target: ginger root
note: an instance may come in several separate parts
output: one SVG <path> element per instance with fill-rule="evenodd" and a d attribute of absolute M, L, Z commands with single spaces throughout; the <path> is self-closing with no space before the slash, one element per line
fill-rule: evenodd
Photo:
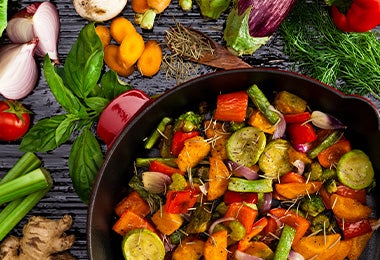
<path fill-rule="evenodd" d="M 13 236 L 9 236 L 0 244 L 0 259 L 7 260 L 36 260 L 69 259 L 75 259 L 71 254 L 65 251 L 73 246 L 75 239 L 75 235 L 66 235 L 65 232 L 72 226 L 72 217 L 69 215 L 64 215 L 61 219 L 55 220 L 48 219 L 40 216 L 32 216 L 24 226 L 23 229 L 23 237 L 19 238 Z"/>

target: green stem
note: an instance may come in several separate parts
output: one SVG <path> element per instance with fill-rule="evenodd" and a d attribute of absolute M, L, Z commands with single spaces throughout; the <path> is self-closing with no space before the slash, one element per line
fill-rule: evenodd
<path fill-rule="evenodd" d="M 151 158 L 136 158 L 136 162 L 135 160 L 136 167 L 149 167 L 149 166 L 151 162 L 156 160 L 164 163 L 170 166 L 174 167 L 178 167 L 175 161 L 175 158 L 167 158 L 157 157 L 153 157 Z"/>
<path fill-rule="evenodd" d="M 0 184 L 2 184 L 12 180 L 25 174 L 40 167 L 41 163 L 40 159 L 33 153 L 31 152 L 26 152 L 16 163 L 6 174 L 0 181 Z"/>
<path fill-rule="evenodd" d="M 271 179 L 266 179 L 248 180 L 240 178 L 232 177 L 229 180 L 228 186 L 228 190 L 232 191 L 241 192 L 260 192 L 264 193 L 273 192 L 272 181 Z"/>
<path fill-rule="evenodd" d="M 156 143 L 162 135 L 162 134 L 165 130 L 166 126 L 172 121 L 172 119 L 168 117 L 164 117 L 150 136 L 145 143 L 145 149 L 151 149 Z"/>
<path fill-rule="evenodd" d="M 0 205 L 7 202 L 23 197 L 39 190 L 44 189 L 52 185 L 52 179 L 49 172 L 43 168 L 38 168 L 24 175 L 2 184 L 0 184 Z"/>
<path fill-rule="evenodd" d="M 280 117 L 277 113 L 270 109 L 271 104 L 270 103 L 264 94 L 258 87 L 255 83 L 247 90 L 247 93 L 250 98 L 255 105 L 264 115 L 272 125 L 276 124 L 280 119 Z"/>
<path fill-rule="evenodd" d="M 9 203 L 5 209 L 1 212 L 0 225 L 0 241 L 24 218 L 27 214 L 46 194 L 52 187 L 52 183 L 50 183 L 48 187 L 42 190 L 37 191 L 29 195 L 24 198 L 18 199 Z M 13 208 L 11 212 L 7 211 L 8 215 L 2 214 L 10 204 Z M 17 206 L 16 204 L 17 201 Z"/>
<path fill-rule="evenodd" d="M 342 132 L 338 130 L 333 132 L 329 135 L 317 146 L 308 152 L 308 157 L 312 159 L 316 158 L 318 155 L 320 153 L 327 148 L 338 141 L 342 136 Z"/>
<path fill-rule="evenodd" d="M 279 242 L 275 251 L 274 260 L 287 260 L 295 235 L 296 231 L 293 227 L 286 225 L 285 225 L 282 231 L 282 233 Z"/>

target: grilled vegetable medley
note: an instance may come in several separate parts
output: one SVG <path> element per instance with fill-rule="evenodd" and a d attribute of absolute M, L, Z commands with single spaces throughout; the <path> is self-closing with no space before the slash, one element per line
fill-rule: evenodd
<path fill-rule="evenodd" d="M 378 223 L 366 201 L 367 195 L 375 185 L 375 173 L 370 160 L 365 152 L 354 147 L 345 135 L 346 127 L 339 119 L 322 111 L 313 111 L 304 99 L 286 91 L 276 93 L 274 100 L 269 100 L 255 83 L 244 91 L 219 94 L 214 104 L 202 102 L 196 111 L 185 111 L 176 118 L 165 117 L 145 140 L 145 147 L 151 157 L 135 159 L 136 171 L 129 183 L 130 193 L 114 207 L 117 218 L 112 229 L 123 237 L 122 248 L 125 258 L 132 259 L 136 256 L 143 256 L 147 259 L 254 259 L 315 259 L 357 259 L 363 251 Z"/>

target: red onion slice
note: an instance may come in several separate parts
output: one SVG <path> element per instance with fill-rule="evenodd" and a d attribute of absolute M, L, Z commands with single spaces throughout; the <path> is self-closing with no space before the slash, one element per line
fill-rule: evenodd
<path fill-rule="evenodd" d="M 234 173 L 235 175 L 244 177 L 249 180 L 254 180 L 259 178 L 259 177 L 258 173 L 250 168 L 230 160 L 226 160 L 225 163 L 230 172 Z"/>
<path fill-rule="evenodd" d="M 272 193 L 265 193 L 264 196 L 263 204 L 262 205 L 260 209 L 259 209 L 261 214 L 263 214 L 269 211 L 272 205 L 272 197 L 273 199 Z"/>
<path fill-rule="evenodd" d="M 224 217 L 226 218 L 222 218 L 218 219 L 211 224 L 208 231 L 210 235 L 211 234 L 212 234 L 214 229 L 216 225 L 224 222 L 236 220 L 236 218 L 232 217 Z"/>
<path fill-rule="evenodd" d="M 239 250 L 236 250 L 234 255 L 234 259 L 239 260 L 262 260 L 264 259 L 253 255 L 248 254 Z"/>

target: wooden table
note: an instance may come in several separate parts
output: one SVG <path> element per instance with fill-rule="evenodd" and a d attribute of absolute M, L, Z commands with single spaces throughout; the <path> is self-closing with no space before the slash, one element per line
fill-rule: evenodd
<path fill-rule="evenodd" d="M 76 242 L 70 252 L 79 259 L 87 259 L 86 238 L 86 220 L 87 206 L 81 202 L 73 189 L 67 165 L 71 143 L 67 143 L 50 152 L 37 154 L 42 160 L 44 165 L 51 173 L 54 179 L 54 187 L 47 195 L 14 230 L 13 234 L 20 236 L 21 228 L 30 215 L 40 215 L 55 219 L 59 218 L 68 213 L 73 216 L 74 222 L 68 233 L 76 235 Z M 178 5 L 178 1 L 173 1 L 170 7 L 156 19 L 154 30 L 141 32 L 145 40 L 154 39 L 163 44 L 165 32 L 170 26 L 174 26 L 176 21 L 184 25 L 188 25 L 207 33 L 218 42 L 222 42 L 223 29 L 226 13 L 219 20 L 210 20 L 202 17 L 196 4 L 191 12 L 183 13 Z M 56 5 L 60 15 L 61 26 L 58 53 L 61 61 L 63 62 L 80 31 L 87 22 L 76 14 L 71 0 L 64 0 L 60 1 L 53 1 Z M 34 91 L 22 101 L 33 113 L 33 124 L 43 118 L 58 114 L 62 112 L 60 105 L 56 102 L 43 77 L 41 77 Z M 276 68 L 290 70 L 293 65 L 284 54 L 282 49 L 283 45 L 279 34 L 275 33 L 267 45 L 263 47 L 251 56 L 243 59 L 253 66 Z M 160 73 L 152 78 L 141 77 L 137 71 L 131 77 L 124 79 L 135 88 L 142 89 L 150 95 L 160 93 L 176 85 L 176 79 L 168 79 L 162 70 Z M 0 177 L 11 168 L 23 153 L 18 150 L 20 142 L 0 142 Z M 8 0 L 17 10 L 34 2 L 30 0 L 24 0 L 17 6 L 17 2 Z M 122 15 L 133 21 L 134 15 L 128 3 Z M 215 70 L 211 68 L 200 66 L 198 70 L 200 75 Z M 3 36 L 0 43 L 4 44 L 7 40 Z M 40 69 L 42 66 L 42 59 L 38 59 Z M 373 100 L 379 108 L 379 101 Z M 107 149 L 103 146 L 103 150 Z"/>

